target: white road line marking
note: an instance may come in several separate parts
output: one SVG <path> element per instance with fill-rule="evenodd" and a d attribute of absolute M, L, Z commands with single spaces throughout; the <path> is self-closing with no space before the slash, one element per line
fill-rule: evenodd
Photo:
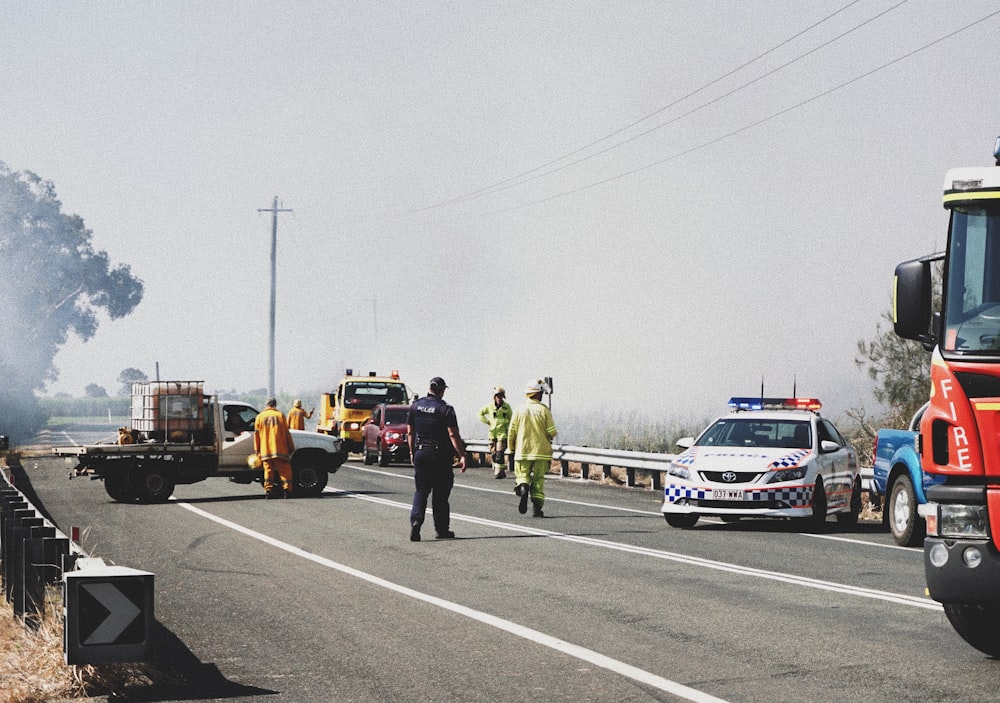
<path fill-rule="evenodd" d="M 942 605 L 923 596 L 914 596 L 825 581 L 808 577 L 748 567 L 655 549 L 635 546 L 594 538 L 570 535 L 543 529 L 503 522 L 451 512 L 452 519 L 493 528 L 523 533 L 655 558 L 742 575 L 766 579 L 821 590 L 857 596 L 931 610 L 942 610 Z M 345 495 L 357 499 L 408 510 L 412 507 L 402 502 L 327 488 L 326 491 Z"/>
<path fill-rule="evenodd" d="M 591 664 L 694 703 L 728 703 L 726 701 L 599 653 L 498 617 L 391 582 L 351 567 L 311 553 L 230 521 L 178 500 L 177 505 L 218 524 L 304 559 L 365 581 L 372 584 L 450 611 L 584 661 Z"/>
<path fill-rule="evenodd" d="M 863 546 L 886 549 L 902 550 L 917 554 L 922 554 L 921 550 L 899 546 L 894 544 L 886 544 L 871 542 L 865 540 L 827 535 L 821 535 L 806 533 L 799 533 L 805 537 L 845 542 Z M 608 505 L 568 500 L 546 496 L 546 502 L 555 502 L 608 510 L 653 516 L 662 516 L 662 511 L 647 511 Z M 412 477 L 386 471 L 382 471 L 370 468 L 346 464 L 350 468 L 360 471 L 408 480 L 412 480 Z M 506 495 L 513 492 L 456 483 L 454 488 L 500 494 Z M 707 522 L 715 524 L 723 524 L 722 520 L 710 518 L 701 518 Z"/>

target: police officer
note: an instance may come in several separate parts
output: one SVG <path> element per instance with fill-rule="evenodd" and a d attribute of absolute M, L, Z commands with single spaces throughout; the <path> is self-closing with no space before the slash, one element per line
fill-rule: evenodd
<path fill-rule="evenodd" d="M 453 407 L 443 401 L 442 397 L 447 386 L 441 377 L 434 377 L 430 382 L 428 395 L 413 402 L 407 416 L 407 439 L 414 467 L 415 490 L 410 517 L 410 541 L 420 541 L 420 530 L 424 520 L 428 499 L 432 495 L 432 510 L 437 539 L 453 539 L 456 535 L 450 529 L 450 512 L 449 497 L 454 483 L 453 460 L 457 453 L 462 473 L 466 471 L 465 446 L 459 432 L 456 413 Z"/>

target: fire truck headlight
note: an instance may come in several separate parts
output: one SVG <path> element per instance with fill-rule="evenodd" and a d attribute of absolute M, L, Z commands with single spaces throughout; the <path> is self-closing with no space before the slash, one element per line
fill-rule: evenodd
<path fill-rule="evenodd" d="M 948 562 L 948 551 L 944 544 L 940 543 L 935 543 L 929 552 L 928 558 L 932 566 L 939 568 L 943 567 Z"/>
<path fill-rule="evenodd" d="M 938 510 L 938 518 L 937 533 L 943 537 L 968 538 L 976 538 L 987 539 L 989 535 L 986 505 L 940 504 Z"/>

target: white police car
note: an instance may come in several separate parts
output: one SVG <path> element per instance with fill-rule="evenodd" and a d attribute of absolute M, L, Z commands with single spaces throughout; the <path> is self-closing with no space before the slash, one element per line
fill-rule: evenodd
<path fill-rule="evenodd" d="M 832 423 L 819 415 L 820 402 L 812 398 L 732 398 L 729 402 L 731 413 L 718 419 L 697 438 L 684 438 L 677 442 L 685 451 L 673 458 L 665 484 L 662 511 L 668 524 L 682 528 L 694 527 L 700 516 L 716 516 L 729 521 L 741 517 L 804 518 L 815 528 L 820 528 L 831 514 L 836 514 L 839 524 L 856 524 L 861 508 L 861 482 L 856 453 Z"/>

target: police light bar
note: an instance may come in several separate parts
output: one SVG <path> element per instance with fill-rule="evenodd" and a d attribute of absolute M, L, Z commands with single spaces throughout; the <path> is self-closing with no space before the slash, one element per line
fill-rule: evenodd
<path fill-rule="evenodd" d="M 728 401 L 728 405 L 732 411 L 759 410 L 803 410 L 818 411 L 823 406 L 817 398 L 785 398 L 733 397 Z"/>

